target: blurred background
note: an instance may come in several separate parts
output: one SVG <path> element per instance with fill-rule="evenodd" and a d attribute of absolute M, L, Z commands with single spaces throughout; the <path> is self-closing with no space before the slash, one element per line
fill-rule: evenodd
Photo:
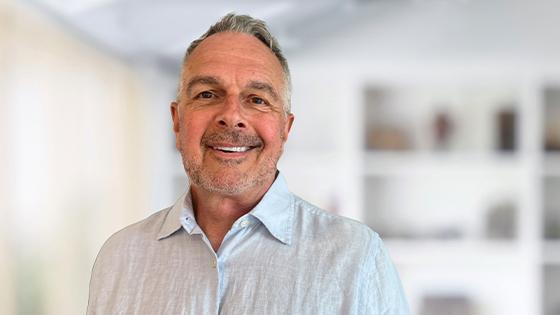
<path fill-rule="evenodd" d="M 173 140 L 168 106 L 175 94 L 181 58 L 186 47 L 220 17 L 231 11 L 250 14 L 267 21 L 288 55 L 294 83 L 292 106 L 296 119 L 280 168 L 294 192 L 327 210 L 365 222 L 381 234 L 400 273 L 413 315 L 560 314 L 560 18 L 560 3 L 552 0 L 343 0 L 226 1 L 130 0 L 0 0 L 0 265 L 0 314 L 84 314 L 86 309 L 90 269 L 101 244 L 115 231 L 173 203 L 184 190 L 186 179 Z"/>

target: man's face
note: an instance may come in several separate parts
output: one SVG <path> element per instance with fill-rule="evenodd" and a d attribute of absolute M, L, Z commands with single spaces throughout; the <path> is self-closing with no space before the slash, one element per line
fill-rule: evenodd
<path fill-rule="evenodd" d="M 293 115 L 284 113 L 285 84 L 281 65 L 269 48 L 251 35 L 239 33 L 226 32 L 212 35 L 203 41 L 188 58 L 182 80 L 183 87 L 179 103 L 172 103 L 171 108 L 176 138 L 176 146 L 181 153 L 184 165 L 193 186 L 208 191 L 228 195 L 237 195 L 247 192 L 257 192 L 268 188 L 274 179 L 277 161 L 280 157 L 293 120 Z"/>

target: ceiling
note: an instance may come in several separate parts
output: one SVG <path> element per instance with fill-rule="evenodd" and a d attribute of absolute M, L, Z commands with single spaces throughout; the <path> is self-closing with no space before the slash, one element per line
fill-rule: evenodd
<path fill-rule="evenodd" d="M 445 58 L 449 56 L 480 56 L 498 59 L 510 56 L 518 56 L 536 59 L 546 57 L 558 60 L 560 55 L 560 21 L 557 17 L 560 5 L 556 0 L 281 0 L 242 0 L 238 1 L 222 0 L 191 1 L 182 0 L 26 0 L 54 17 L 74 32 L 113 53 L 133 62 L 155 62 L 161 68 L 174 73 L 188 44 L 203 33 L 215 21 L 229 12 L 248 14 L 266 21 L 288 55 L 301 54 L 311 54 L 316 57 L 324 52 L 329 52 L 333 55 L 354 56 L 361 54 L 370 58 L 402 56 L 415 59 L 424 58 Z"/>
<path fill-rule="evenodd" d="M 181 58 L 187 45 L 194 39 L 201 35 L 215 21 L 229 12 L 248 14 L 266 21 L 286 52 L 292 52 L 301 49 L 307 44 L 326 35 L 334 29 L 339 29 L 349 25 L 379 8 L 392 2 L 403 2 L 398 0 L 294 0 L 274 1 L 244 0 L 235 2 L 224 0 L 217 1 L 151 0 L 27 0 L 45 11 L 86 38 L 119 55 L 134 60 L 149 59 L 168 60 L 174 63 Z"/>

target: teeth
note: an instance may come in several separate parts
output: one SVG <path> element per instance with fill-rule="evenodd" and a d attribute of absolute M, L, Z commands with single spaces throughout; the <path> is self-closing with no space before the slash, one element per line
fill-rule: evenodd
<path fill-rule="evenodd" d="M 244 146 L 242 147 L 214 147 L 214 149 L 223 151 L 232 152 L 244 152 L 249 150 L 251 148 L 249 147 Z"/>

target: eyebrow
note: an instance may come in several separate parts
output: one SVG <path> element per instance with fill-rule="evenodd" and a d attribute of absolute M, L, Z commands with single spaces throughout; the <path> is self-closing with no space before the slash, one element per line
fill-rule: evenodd
<path fill-rule="evenodd" d="M 279 98 L 278 94 L 273 87 L 269 84 L 264 82 L 258 81 L 250 81 L 247 85 L 246 87 L 250 89 L 254 89 L 266 92 L 270 94 L 275 100 L 279 100 Z"/>
<path fill-rule="evenodd" d="M 195 76 L 189 80 L 186 87 L 186 91 L 187 95 L 190 95 L 194 86 L 201 84 L 204 85 L 219 85 L 221 81 L 217 78 L 213 76 Z"/>
<path fill-rule="evenodd" d="M 206 76 L 203 75 L 199 76 L 195 76 L 189 80 L 186 86 L 186 92 L 188 96 L 192 93 L 192 89 L 197 85 L 201 84 L 202 85 L 220 85 L 221 81 L 217 77 L 211 76 Z M 270 84 L 260 81 L 250 81 L 246 86 L 246 88 L 253 89 L 266 92 L 272 96 L 276 100 L 280 99 L 278 94 L 275 90 Z"/>

